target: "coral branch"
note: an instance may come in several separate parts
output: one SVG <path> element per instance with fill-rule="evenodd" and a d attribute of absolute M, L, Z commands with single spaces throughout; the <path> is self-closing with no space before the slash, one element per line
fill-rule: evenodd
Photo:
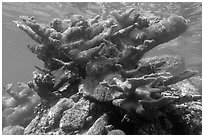
<path fill-rule="evenodd" d="M 52 59 L 54 60 L 61 64 L 62 66 L 63 64 L 63 69 L 68 69 L 72 67 L 74 63 L 74 61 L 71 61 L 66 63 L 61 60 L 54 58 Z"/>
<path fill-rule="evenodd" d="M 166 62 L 167 61 L 160 61 L 162 62 L 157 62 L 154 64 L 148 64 L 140 66 L 139 65 L 137 69 L 130 70 L 128 71 L 123 69 L 122 66 L 123 65 L 117 64 L 115 65 L 118 69 L 120 73 L 124 78 L 128 78 L 133 77 L 137 75 L 138 76 L 145 74 L 149 74 L 154 73 L 160 69 L 162 65 L 163 66 Z"/>
<path fill-rule="evenodd" d="M 138 23 L 136 23 L 132 25 L 125 28 L 119 30 L 114 33 L 112 37 L 126 36 L 130 33 L 133 29 L 138 28 Z"/>
<path fill-rule="evenodd" d="M 76 52 L 69 51 L 72 52 L 71 55 L 74 61 L 75 60 L 78 62 L 83 62 L 83 63 L 87 62 L 92 58 L 95 56 L 96 56 L 97 53 L 103 48 L 104 44 L 100 44 L 99 46 L 93 48 L 83 51 L 80 52 L 79 50 L 77 54 L 77 50 Z"/>
<path fill-rule="evenodd" d="M 141 103 L 144 109 L 147 110 L 155 109 L 166 105 L 172 101 L 174 101 L 180 99 L 178 97 L 166 96 L 167 97 L 163 97 L 157 100 L 139 100 L 139 103 Z"/>
<path fill-rule="evenodd" d="M 181 74 L 177 76 L 174 76 L 165 81 L 164 80 L 164 85 L 167 85 L 165 86 L 169 85 L 174 84 L 185 79 L 187 79 L 197 74 L 198 72 L 197 71 L 187 70 Z"/>
<path fill-rule="evenodd" d="M 54 29 L 58 32 L 62 32 L 63 31 L 62 22 L 60 19 L 57 18 L 51 21 L 53 22 L 50 23 L 50 27 Z"/>
<path fill-rule="evenodd" d="M 156 45 L 158 45 L 169 41 L 177 37 L 186 31 L 187 27 L 187 22 L 183 17 L 174 15 L 175 16 L 171 16 L 167 19 L 164 19 L 157 23 L 153 24 L 150 26 L 146 28 L 142 29 L 142 32 L 137 30 L 138 29 L 133 30 L 130 35 L 131 38 L 135 39 L 135 41 L 142 38 L 144 42 L 144 40 L 151 40 L 151 39 L 155 40 Z M 149 50 L 151 49 L 149 48 L 148 48 Z"/>
<path fill-rule="evenodd" d="M 109 28 L 106 28 L 102 31 L 104 32 L 102 32 L 98 35 L 94 37 L 94 38 L 90 40 L 85 42 L 83 46 L 83 50 L 86 50 L 94 47 L 104 41 L 102 40 L 105 39 L 109 37 L 114 31 L 114 29 L 118 26 L 114 25 Z"/>
<path fill-rule="evenodd" d="M 78 39 L 79 38 L 82 36 L 83 36 L 82 27 L 80 26 L 76 26 L 74 27 L 70 27 L 62 33 L 62 38 L 61 39 L 62 43 L 67 43 L 72 42 L 75 37 L 76 40 L 76 35 Z"/>
<path fill-rule="evenodd" d="M 36 69 L 37 67 L 37 69 L 45 74 L 48 73 L 48 74 L 52 75 L 50 70 L 39 68 L 41 67 L 35 66 Z"/>
<path fill-rule="evenodd" d="M 31 38 L 37 42 L 37 43 L 42 44 L 42 38 L 35 33 L 30 27 L 26 26 L 20 22 L 18 21 L 13 21 L 13 23 L 15 23 L 17 27 L 21 29 L 28 34 Z"/>
<path fill-rule="evenodd" d="M 98 22 L 101 17 L 100 15 L 96 15 L 95 17 L 89 20 L 89 24 L 92 25 L 95 23 L 99 23 Z"/>
<path fill-rule="evenodd" d="M 36 22 L 33 18 L 32 21 L 29 17 L 25 16 L 20 16 L 20 19 L 28 26 L 39 36 L 44 40 L 46 40 L 50 42 L 51 43 L 55 43 L 60 41 L 58 40 L 60 40 L 62 36 L 61 33 L 57 32 L 55 29 L 46 27 L 37 23 Z"/>
<path fill-rule="evenodd" d="M 130 25 L 132 25 L 133 21 L 130 17 L 130 14 L 136 9 L 132 8 L 128 10 L 121 14 L 120 15 L 117 11 L 113 11 L 112 14 L 115 18 L 118 24 L 119 28 L 121 28 L 121 29 L 126 27 Z"/>

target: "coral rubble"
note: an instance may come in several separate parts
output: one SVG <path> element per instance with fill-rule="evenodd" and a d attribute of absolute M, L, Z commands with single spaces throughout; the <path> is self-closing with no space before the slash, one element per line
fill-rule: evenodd
<path fill-rule="evenodd" d="M 21 29 L 40 45 L 28 45 L 28 47 L 38 58 L 44 62 L 44 68 L 40 68 L 36 66 L 37 70 L 33 72 L 33 80 L 28 82 L 29 90 L 35 91 L 41 99 L 41 103 L 36 110 L 36 115 L 28 125 L 24 126 L 24 134 L 71 134 L 100 135 L 104 134 L 111 135 L 140 134 L 201 134 L 201 124 L 198 119 L 201 114 L 201 96 L 195 92 L 191 93 L 191 89 L 184 89 L 185 85 L 185 80 L 197 74 L 197 72 L 192 70 L 185 70 L 185 64 L 181 57 L 165 56 L 143 59 L 143 55 L 155 47 L 161 44 L 174 39 L 186 31 L 187 27 L 187 22 L 182 16 L 172 15 L 167 18 L 149 18 L 133 9 L 130 9 L 122 13 L 116 10 L 111 13 L 113 17 L 104 21 L 99 15 L 91 19 L 87 19 L 80 15 L 75 15 L 71 16 L 69 24 L 62 26 L 63 20 L 55 19 L 48 25 L 43 25 L 37 22 L 33 17 L 21 16 L 19 21 L 14 21 L 17 27 Z M 23 112 L 27 115 L 32 107 L 26 108 L 29 101 L 28 96 L 32 96 L 33 101 L 31 106 L 37 103 L 33 93 L 22 95 L 11 92 L 8 86 L 7 91 L 21 107 L 23 105 L 27 112 Z M 17 110 L 9 110 L 5 102 L 3 113 L 8 115 L 15 114 Z M 177 130 L 179 123 L 182 127 L 182 131 Z M 192 108 L 192 104 L 196 107 L 191 115 Z M 21 100 L 26 104 L 21 104 Z M 11 105 L 18 106 L 15 103 Z"/>

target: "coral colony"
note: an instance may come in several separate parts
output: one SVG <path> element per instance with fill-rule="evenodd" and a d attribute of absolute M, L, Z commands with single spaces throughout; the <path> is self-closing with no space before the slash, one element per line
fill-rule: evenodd
<path fill-rule="evenodd" d="M 134 9 L 130 9 L 126 11 L 111 11 L 112 18 L 107 19 L 103 19 L 98 15 L 92 19 L 87 19 L 80 15 L 72 15 L 68 23 L 63 20 L 55 19 L 48 25 L 38 24 L 34 17 L 20 16 L 20 21 L 13 21 L 17 27 L 21 29 L 34 40 L 39 44 L 29 44 L 28 47 L 38 58 L 44 62 L 44 68 L 36 67 L 36 71 L 32 73 L 33 80 L 27 84 L 19 83 L 18 87 L 21 91 L 13 90 L 11 83 L 3 88 L 10 96 L 3 99 L 3 134 L 84 134 L 88 135 L 105 134 L 109 135 L 116 134 L 200 134 L 201 128 L 198 121 L 194 121 L 200 114 L 198 109 L 191 110 L 187 107 L 193 104 L 198 106 L 201 101 L 201 96 L 196 94 L 186 94 L 178 84 L 197 74 L 195 70 L 181 70 L 184 72 L 173 73 L 180 64 L 181 67 L 183 63 L 181 57 L 171 56 L 165 56 L 143 59 L 144 54 L 160 44 L 167 42 L 176 38 L 186 31 L 187 27 L 187 22 L 182 16 L 172 15 L 167 18 L 162 18 L 154 16 L 150 17 L 138 12 Z M 194 111 L 194 115 L 187 120 L 187 111 Z"/>

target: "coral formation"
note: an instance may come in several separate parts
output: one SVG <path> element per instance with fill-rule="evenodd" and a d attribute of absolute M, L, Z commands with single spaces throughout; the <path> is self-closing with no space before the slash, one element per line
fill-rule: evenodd
<path fill-rule="evenodd" d="M 3 131 L 3 135 L 23 135 L 24 131 L 24 128 L 20 126 L 16 125 L 18 126 L 9 126 L 4 128 Z"/>
<path fill-rule="evenodd" d="M 3 110 L 2 115 L 4 120 L 2 127 L 11 126 L 17 126 L 15 125 L 25 126 L 35 117 L 34 113 L 34 109 L 37 105 L 39 103 L 40 99 L 34 91 L 28 87 L 28 85 L 24 83 L 18 83 L 17 87 L 12 87 L 14 86 L 13 84 L 9 84 L 4 87 L 4 89 L 7 94 L 7 96 L 3 98 L 2 103 L 3 108 L 1 109 Z"/>
<path fill-rule="evenodd" d="M 33 72 L 33 80 L 28 83 L 29 88 L 35 91 L 42 101 L 38 108 L 36 117 L 25 127 L 24 134 L 73 134 L 100 135 L 105 134 L 112 135 L 137 134 L 200 134 L 200 124 L 197 120 L 200 114 L 199 103 L 201 100 L 201 95 L 195 93 L 187 94 L 189 91 L 182 89 L 183 86 L 176 86 L 179 82 L 194 76 L 198 73 L 193 70 L 185 70 L 185 64 L 181 57 L 165 56 L 143 59 L 144 54 L 159 45 L 174 39 L 186 31 L 187 27 L 187 22 L 182 16 L 172 15 L 167 18 L 161 18 L 157 17 L 153 18 L 148 17 L 134 9 L 130 9 L 124 12 L 114 11 L 111 13 L 113 17 L 104 21 L 99 15 L 91 19 L 87 19 L 80 15 L 72 15 L 68 25 L 62 25 L 65 21 L 58 19 L 54 19 L 48 26 L 38 23 L 33 17 L 21 16 L 19 21 L 13 21 L 16 25 L 40 45 L 28 45 L 28 47 L 38 58 L 44 62 L 44 68 L 40 68 L 36 66 L 37 70 Z M 194 112 L 194 117 L 186 120 L 187 116 L 185 112 L 190 112 L 191 108 L 183 107 L 186 102 L 190 105 L 194 102 L 198 103 Z M 18 102 L 18 98 L 24 99 L 28 96 L 15 96 L 12 91 L 8 93 Z M 183 128 L 181 133 L 176 128 L 179 122 Z M 173 118 L 176 117 L 177 121 Z"/>

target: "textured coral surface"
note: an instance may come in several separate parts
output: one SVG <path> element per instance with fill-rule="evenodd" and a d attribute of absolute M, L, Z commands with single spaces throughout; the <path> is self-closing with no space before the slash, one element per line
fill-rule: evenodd
<path fill-rule="evenodd" d="M 144 54 L 160 44 L 167 42 L 176 38 L 186 31 L 188 23 L 182 16 L 172 15 L 167 18 L 145 16 L 145 14 L 140 13 L 133 8 L 123 11 L 112 11 L 111 18 L 104 20 L 98 15 L 90 19 L 85 18 L 79 14 L 71 16 L 64 26 L 65 20 L 57 19 L 52 20 L 49 25 L 39 24 L 34 17 L 20 16 L 20 21 L 13 21 L 16 25 L 39 44 L 29 44 L 28 47 L 38 58 L 44 62 L 44 68 L 40 68 L 36 65 L 36 71 L 33 72 L 33 80 L 24 85 L 25 89 L 18 93 L 11 90 L 11 84 L 4 88 L 11 97 L 3 100 L 3 134 L 36 134 L 40 135 L 45 134 L 65 134 L 108 135 L 141 134 L 201 134 L 201 96 L 193 85 L 189 79 L 198 73 L 193 69 L 185 70 L 185 64 L 182 58 L 177 56 L 162 56 L 151 58 L 143 59 Z M 18 116 L 25 116 L 25 121 L 18 121 Z M 6 116 L 10 116 L 9 120 Z"/>

